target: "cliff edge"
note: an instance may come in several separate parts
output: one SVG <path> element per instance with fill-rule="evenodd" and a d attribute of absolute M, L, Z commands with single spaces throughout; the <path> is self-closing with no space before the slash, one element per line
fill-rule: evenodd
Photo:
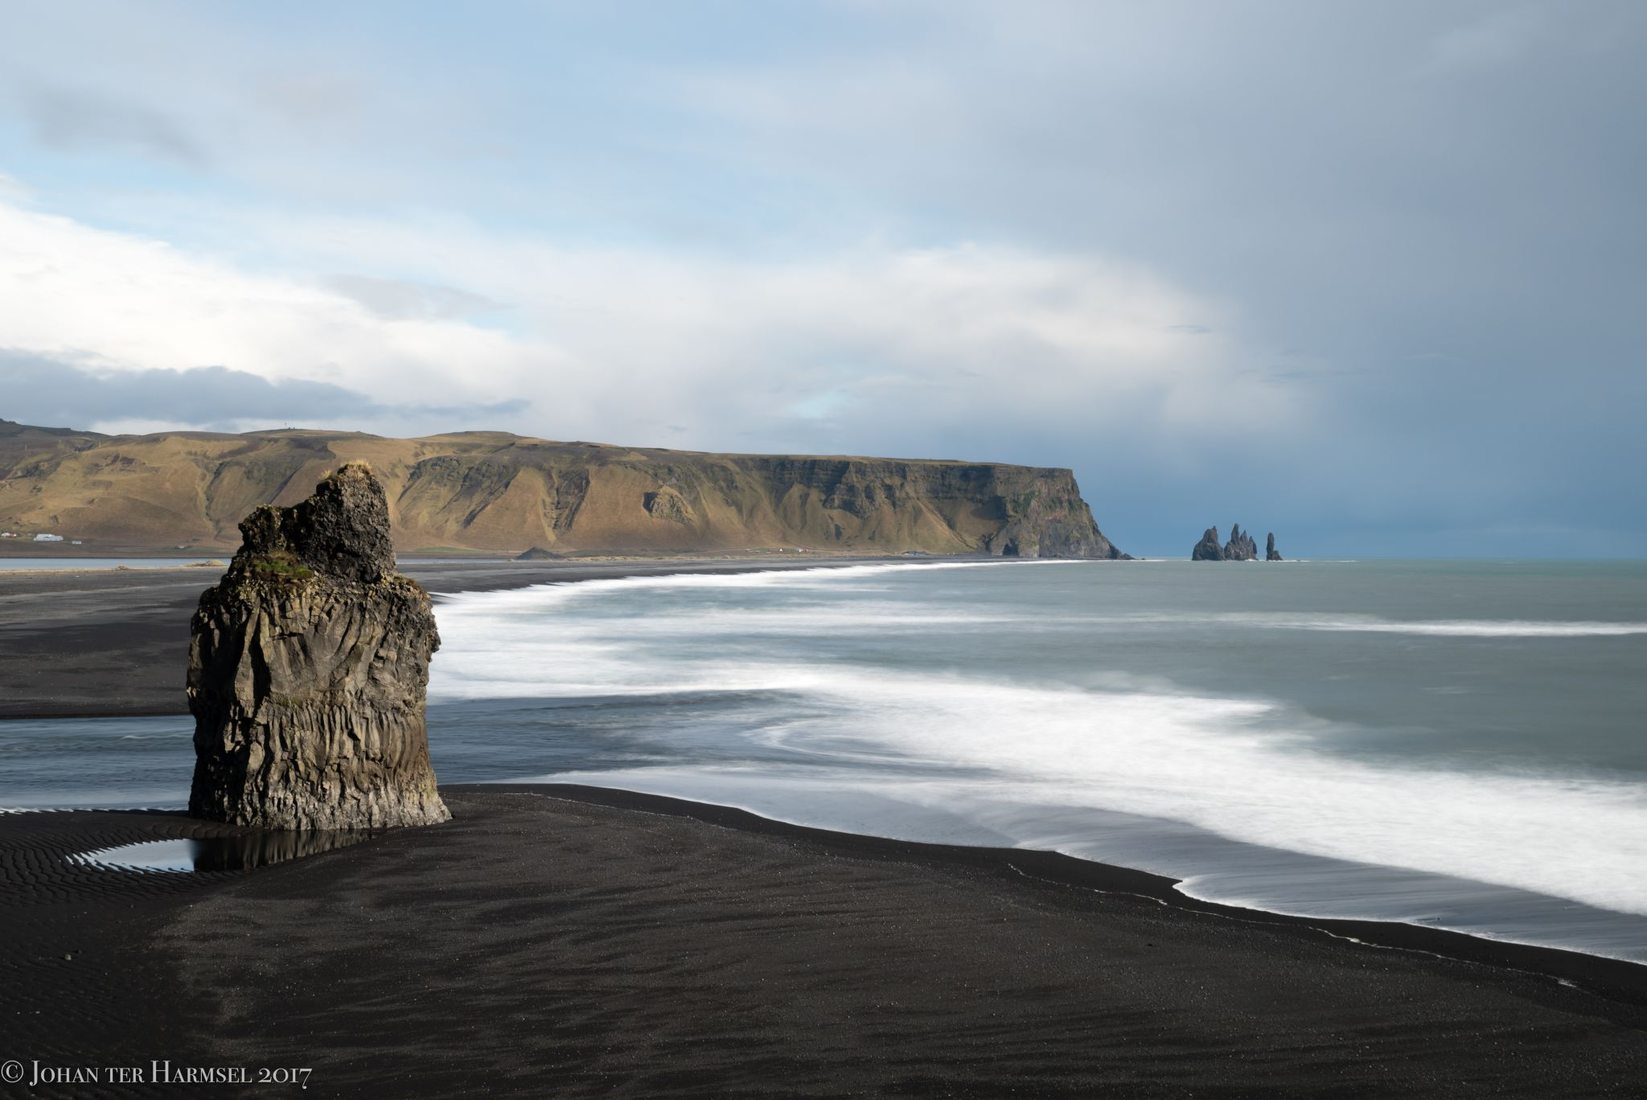
<path fill-rule="evenodd" d="M 412 439 L 390 439 L 362 434 L 294 430 L 237 435 L 187 432 L 121 437 L 0 423 L 0 528 L 29 536 L 44 531 L 83 540 L 86 548 L 225 549 L 235 545 L 239 520 L 260 505 L 295 505 L 323 474 L 353 461 L 368 462 L 385 491 L 393 543 L 403 551 L 477 550 L 514 556 L 534 546 L 555 554 L 744 552 L 783 549 L 832 553 L 1124 558 L 1100 530 L 1070 470 L 960 461 L 830 456 L 735 455 L 557 442 L 490 432 L 468 432 Z"/>

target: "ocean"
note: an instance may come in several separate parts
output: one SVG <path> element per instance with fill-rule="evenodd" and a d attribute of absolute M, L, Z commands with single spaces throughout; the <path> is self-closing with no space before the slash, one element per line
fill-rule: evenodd
<path fill-rule="evenodd" d="M 430 749 L 441 781 L 571 781 L 721 803 L 797 824 L 916 840 L 1044 849 L 1170 875 L 1193 897 L 1301 915 L 1401 921 L 1647 963 L 1647 563 L 1395 562 L 1196 563 L 1150 562 L 922 562 L 782 572 L 598 580 L 436 597 L 442 639 L 430 687 Z M 0 807 L 182 805 L 192 758 L 188 718 L 0 721 Z"/>

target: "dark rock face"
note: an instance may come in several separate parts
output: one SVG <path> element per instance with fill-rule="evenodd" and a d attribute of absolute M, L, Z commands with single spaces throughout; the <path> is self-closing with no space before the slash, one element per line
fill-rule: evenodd
<path fill-rule="evenodd" d="M 1219 542 L 1218 531 L 1215 526 L 1207 529 L 1200 540 L 1193 549 L 1191 556 L 1191 561 L 1224 561 L 1224 552 Z"/>
<path fill-rule="evenodd" d="M 1191 555 L 1191 561 L 1247 561 L 1256 560 L 1258 556 L 1257 544 L 1250 532 L 1244 532 L 1237 524 L 1232 526 L 1229 541 L 1220 547 L 1217 527 L 1208 528 L 1193 549 Z M 1275 535 L 1270 533 L 1267 540 L 1265 561 L 1279 561 L 1283 560 L 1275 548 Z"/>
<path fill-rule="evenodd" d="M 1232 525 L 1230 540 L 1223 549 L 1223 561 L 1248 561 L 1255 560 L 1257 556 L 1257 544 L 1250 534 L 1241 530 L 1238 524 Z"/>
<path fill-rule="evenodd" d="M 1267 537 L 1265 560 L 1271 562 L 1276 562 L 1285 560 L 1276 548 L 1275 536 L 1272 531 Z"/>
<path fill-rule="evenodd" d="M 318 484 L 312 497 L 290 508 L 260 507 L 239 524 L 244 542 L 234 564 L 258 559 L 299 561 L 313 571 L 339 580 L 373 584 L 396 571 L 386 498 L 381 485 L 363 464 L 348 464 Z"/>
<path fill-rule="evenodd" d="M 879 459 L 746 456 L 736 460 L 740 468 L 770 493 L 796 544 L 864 546 L 889 542 L 933 553 L 982 553 L 998 557 L 1131 560 L 1102 533 L 1070 469 Z M 812 528 L 809 513 L 815 508 L 826 527 Z"/>
<path fill-rule="evenodd" d="M 366 466 L 352 462 L 321 481 L 312 497 L 290 508 L 260 507 L 240 524 L 244 542 L 218 585 L 204 592 L 193 619 L 188 688 L 197 757 L 190 802 L 192 816 L 271 829 L 358 829 L 431 824 L 449 820 L 428 757 L 424 704 L 430 658 L 439 643 L 428 593 L 396 572 L 384 490 Z"/>
<path fill-rule="evenodd" d="M 534 546 L 514 557 L 518 561 L 530 561 L 563 560 L 567 555 L 552 551 L 540 546 Z"/>

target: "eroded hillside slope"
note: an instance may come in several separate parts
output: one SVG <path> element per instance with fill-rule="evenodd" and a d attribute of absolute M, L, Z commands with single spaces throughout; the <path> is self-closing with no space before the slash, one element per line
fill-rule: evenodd
<path fill-rule="evenodd" d="M 306 497 L 320 478 L 349 460 L 369 462 L 387 490 L 397 545 L 402 551 L 439 548 L 515 552 L 535 545 L 563 552 L 690 552 L 797 547 L 820 551 L 1110 558 L 1121 556 L 1096 525 L 1070 470 L 955 461 L 713 454 L 546 441 L 500 433 L 462 433 L 411 439 L 297 430 L 236 434 L 186 432 L 121 437 L 0 422 L 0 527 L 26 538 L 45 531 L 107 547 L 233 547 L 239 540 L 236 523 L 259 504 L 289 505 Z"/>

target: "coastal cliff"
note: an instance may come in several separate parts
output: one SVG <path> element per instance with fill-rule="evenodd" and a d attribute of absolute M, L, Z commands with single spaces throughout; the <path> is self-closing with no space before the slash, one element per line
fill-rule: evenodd
<path fill-rule="evenodd" d="M 425 727 L 425 694 L 430 656 L 439 644 L 429 594 L 396 571 L 383 490 L 366 466 L 351 463 L 322 481 L 310 498 L 290 508 L 260 507 L 241 524 L 244 542 L 219 584 L 203 593 L 192 623 L 187 697 L 195 722 L 196 765 L 188 810 L 195 817 L 269 829 L 367 829 L 438 823 L 449 819 L 430 766 Z"/>
<path fill-rule="evenodd" d="M 401 551 L 466 550 L 516 554 L 534 546 L 556 554 L 729 552 L 783 548 L 825 552 L 1101 558 L 1126 557 L 1101 532 L 1070 470 L 942 460 L 716 454 L 549 441 L 499 433 L 473 432 L 410 439 L 296 430 L 237 435 L 187 432 L 122 437 L 0 423 L 0 527 L 26 534 L 51 531 L 106 547 L 216 549 L 235 545 L 238 519 L 260 505 L 296 504 L 321 475 L 351 461 L 368 461 L 385 489 L 394 543 Z"/>

